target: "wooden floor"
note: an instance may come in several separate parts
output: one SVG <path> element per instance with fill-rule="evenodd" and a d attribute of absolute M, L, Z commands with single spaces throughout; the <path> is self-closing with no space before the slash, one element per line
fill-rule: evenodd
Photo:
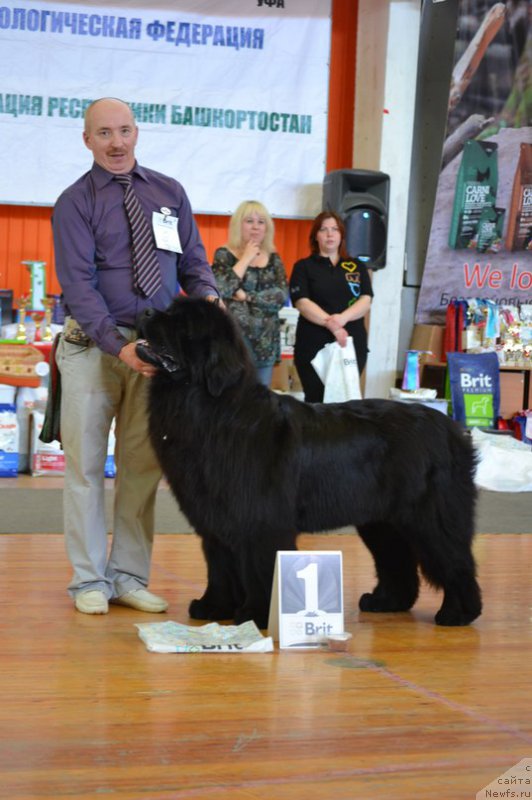
<path fill-rule="evenodd" d="M 113 606 L 106 617 L 77 614 L 64 589 L 70 575 L 61 535 L 13 534 L 0 536 L 0 563 L 3 607 L 0 664 L 0 798 L 112 798 L 236 800 L 414 800 L 472 800 L 478 791 L 532 752 L 531 677 L 531 580 L 532 535 L 480 535 L 475 542 L 486 612 L 473 626 L 463 629 L 440 629 L 431 622 L 442 598 L 426 587 L 412 614 L 364 616 L 357 611 L 358 595 L 372 586 L 372 570 L 367 553 L 356 536 L 303 536 L 300 548 L 344 550 L 346 628 L 354 634 L 348 654 L 308 651 L 250 655 L 164 655 L 148 653 L 137 634 L 134 622 L 160 621 L 162 617 Z M 167 618 L 187 623 L 187 605 L 204 586 L 204 566 L 196 535 L 159 535 L 155 545 L 151 588 L 171 601 Z"/>

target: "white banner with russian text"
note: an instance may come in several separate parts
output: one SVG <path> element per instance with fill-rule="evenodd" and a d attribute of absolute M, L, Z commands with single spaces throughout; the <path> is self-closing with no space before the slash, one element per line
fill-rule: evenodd
<path fill-rule="evenodd" d="M 2 203 L 52 205 L 61 191 L 91 167 L 91 154 L 82 143 L 83 113 L 89 102 L 103 96 L 120 97 L 132 106 L 140 132 L 136 153 L 139 163 L 177 178 L 184 185 L 196 213 L 231 214 L 242 199 L 260 199 L 274 216 L 309 218 L 321 209 L 321 186 L 325 172 L 331 1 L 325 0 L 157 0 L 152 4 L 128 0 L 110 6 L 88 0 L 82 5 L 61 2 L 18 2 L 0 5 L 0 149 L 3 159 L 0 199 Z"/>

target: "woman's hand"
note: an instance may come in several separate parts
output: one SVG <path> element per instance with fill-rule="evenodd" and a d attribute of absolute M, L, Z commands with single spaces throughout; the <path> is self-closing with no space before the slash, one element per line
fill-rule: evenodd
<path fill-rule="evenodd" d="M 250 240 L 246 244 L 241 255 L 233 267 L 233 271 L 240 280 L 243 280 L 248 268 L 253 260 L 259 256 L 260 252 L 260 245 Z M 235 292 L 234 299 L 242 299 L 237 297 Z"/>
<path fill-rule="evenodd" d="M 260 245 L 255 242 L 251 240 L 246 243 L 242 257 L 241 261 L 247 262 L 247 266 L 249 266 L 253 260 L 259 256 L 260 252 Z"/>
<path fill-rule="evenodd" d="M 233 299 L 240 302 L 245 302 L 247 299 L 247 295 L 243 289 L 239 288 L 233 295 Z"/>
<path fill-rule="evenodd" d="M 339 328 L 343 328 L 345 324 L 343 319 L 340 314 L 331 314 L 327 319 L 326 323 L 326 327 L 333 333 Z"/>
<path fill-rule="evenodd" d="M 347 343 L 348 335 L 347 331 L 343 328 L 338 328 L 334 333 L 337 342 L 339 343 L 341 347 L 345 347 Z"/>
<path fill-rule="evenodd" d="M 348 334 L 342 325 L 340 315 L 335 314 L 330 316 L 329 316 L 325 322 L 325 327 L 334 335 L 337 342 L 344 348 L 347 343 Z"/>

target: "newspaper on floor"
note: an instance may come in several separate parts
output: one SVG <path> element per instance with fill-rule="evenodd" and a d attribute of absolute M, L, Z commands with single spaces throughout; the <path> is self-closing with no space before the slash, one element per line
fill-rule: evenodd
<path fill-rule="evenodd" d="M 140 637 L 145 644 L 148 651 L 162 653 L 257 653 L 272 652 L 274 648 L 272 638 L 263 636 L 253 621 L 248 621 L 238 626 L 222 625 L 211 623 L 201 626 L 188 626 L 172 621 L 136 624 Z"/>

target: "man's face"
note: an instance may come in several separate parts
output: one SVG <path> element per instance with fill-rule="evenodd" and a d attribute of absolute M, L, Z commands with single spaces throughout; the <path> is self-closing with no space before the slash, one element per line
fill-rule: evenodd
<path fill-rule="evenodd" d="M 117 100 L 101 100 L 88 110 L 83 137 L 86 147 L 92 151 L 95 162 L 108 171 L 115 174 L 121 174 L 129 172 L 133 168 L 135 161 L 135 148 L 138 136 L 138 129 L 135 124 L 133 114 L 127 105 Z"/>

